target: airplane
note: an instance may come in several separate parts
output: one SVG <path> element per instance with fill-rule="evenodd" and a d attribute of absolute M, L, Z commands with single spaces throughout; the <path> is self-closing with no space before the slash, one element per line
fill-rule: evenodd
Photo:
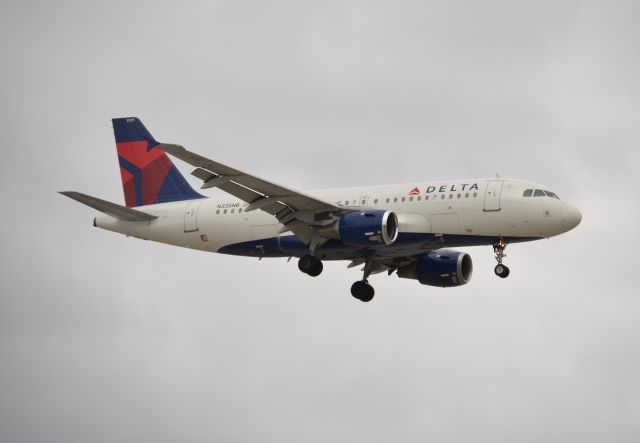
<path fill-rule="evenodd" d="M 351 295 L 362 302 L 372 301 L 375 290 L 368 282 L 371 275 L 383 272 L 435 287 L 455 287 L 469 283 L 474 268 L 470 255 L 450 248 L 491 245 L 497 261 L 494 271 L 498 277 L 505 278 L 511 273 L 503 261 L 507 244 L 544 239 L 564 233 L 576 227 L 582 220 L 580 211 L 561 199 L 546 186 L 523 180 L 502 178 L 466 179 L 335 189 L 301 192 L 238 170 L 190 151 L 179 145 L 158 143 L 137 117 L 112 119 L 126 207 L 78 192 L 66 191 L 62 194 L 101 212 L 93 221 L 93 226 L 141 239 L 210 252 L 260 258 L 298 258 L 298 269 L 313 278 L 321 274 L 324 261 L 349 260 L 348 268 L 362 266 L 362 278 L 352 284 Z M 191 174 L 202 181 L 201 190 L 217 188 L 231 195 L 227 198 L 208 198 L 193 189 L 174 165 L 168 154 L 196 168 Z"/>

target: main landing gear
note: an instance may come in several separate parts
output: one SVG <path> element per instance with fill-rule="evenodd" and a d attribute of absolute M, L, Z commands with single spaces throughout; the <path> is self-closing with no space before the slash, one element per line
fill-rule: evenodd
<path fill-rule="evenodd" d="M 496 257 L 495 257 L 498 263 L 494 269 L 494 273 L 501 278 L 505 278 L 509 276 L 510 272 L 509 268 L 505 265 L 501 264 L 503 259 L 506 255 L 504 251 L 507 245 L 503 239 L 500 239 L 498 243 L 493 245 L 493 247 Z"/>
<path fill-rule="evenodd" d="M 354 283 L 351 288 L 351 293 L 353 297 L 363 302 L 368 302 L 372 300 L 375 292 L 373 287 L 368 284 L 368 278 L 373 268 L 373 261 L 368 258 L 365 263 L 363 279 Z M 321 261 L 312 255 L 308 254 L 300 258 L 298 262 L 298 267 L 302 272 L 314 277 L 319 276 L 323 269 L 323 265 Z"/>
<path fill-rule="evenodd" d="M 351 293 L 353 297 L 363 302 L 369 302 L 373 299 L 375 292 L 373 287 L 368 284 L 368 278 L 372 270 L 373 261 L 370 259 L 365 260 L 365 266 L 363 272 L 363 279 L 354 283 L 351 288 Z"/>
<path fill-rule="evenodd" d="M 299 270 L 313 277 L 319 276 L 323 269 L 323 265 L 321 261 L 315 257 L 311 255 L 305 255 L 299 259 L 298 264 Z"/>

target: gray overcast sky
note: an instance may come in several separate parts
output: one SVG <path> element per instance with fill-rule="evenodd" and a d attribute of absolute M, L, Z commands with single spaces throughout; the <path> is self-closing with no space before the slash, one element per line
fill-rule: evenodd
<path fill-rule="evenodd" d="M 640 440 L 640 303 L 637 296 L 638 198 L 640 123 L 640 3 L 633 1 L 259 2 L 5 1 L 0 4 L 1 196 L 3 202 L 0 295 L 0 442 L 245 441 L 634 442 Z M 123 201 L 110 117 L 138 115 L 160 141 L 180 143 L 213 158 L 299 189 L 487 176 L 519 177 L 543 183 L 583 211 L 583 224 L 565 236 L 507 248 L 511 276 L 503 282 L 494 276 L 491 248 L 470 248 L 476 269 L 471 284 L 446 291 L 380 275 L 373 278 L 378 296 L 368 306 L 351 299 L 348 287 L 360 274 L 343 263 L 328 264 L 321 277 L 311 280 L 284 260 L 256 260 L 202 253 L 132 239 L 90 227 L 94 212 L 55 193 L 75 189 L 117 202 Z"/>

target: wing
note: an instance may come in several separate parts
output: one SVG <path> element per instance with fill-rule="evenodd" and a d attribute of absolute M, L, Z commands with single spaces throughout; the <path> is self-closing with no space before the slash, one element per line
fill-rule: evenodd
<path fill-rule="evenodd" d="M 275 216 L 284 226 L 281 232 L 292 231 L 307 243 L 311 242 L 313 228 L 325 225 L 334 221 L 336 215 L 343 213 L 345 209 L 330 203 L 230 167 L 187 150 L 182 146 L 171 144 L 160 144 L 155 147 L 197 168 L 191 174 L 203 181 L 202 189 L 216 187 L 248 203 L 247 211 L 260 209 Z"/>

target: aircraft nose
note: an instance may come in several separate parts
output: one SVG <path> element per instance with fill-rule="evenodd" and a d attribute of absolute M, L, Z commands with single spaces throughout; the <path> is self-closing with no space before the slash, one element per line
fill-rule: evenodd
<path fill-rule="evenodd" d="M 574 207 L 570 205 L 565 203 L 562 210 L 562 221 L 563 227 L 566 232 L 576 227 L 581 222 L 582 218 L 580 211 Z"/>

